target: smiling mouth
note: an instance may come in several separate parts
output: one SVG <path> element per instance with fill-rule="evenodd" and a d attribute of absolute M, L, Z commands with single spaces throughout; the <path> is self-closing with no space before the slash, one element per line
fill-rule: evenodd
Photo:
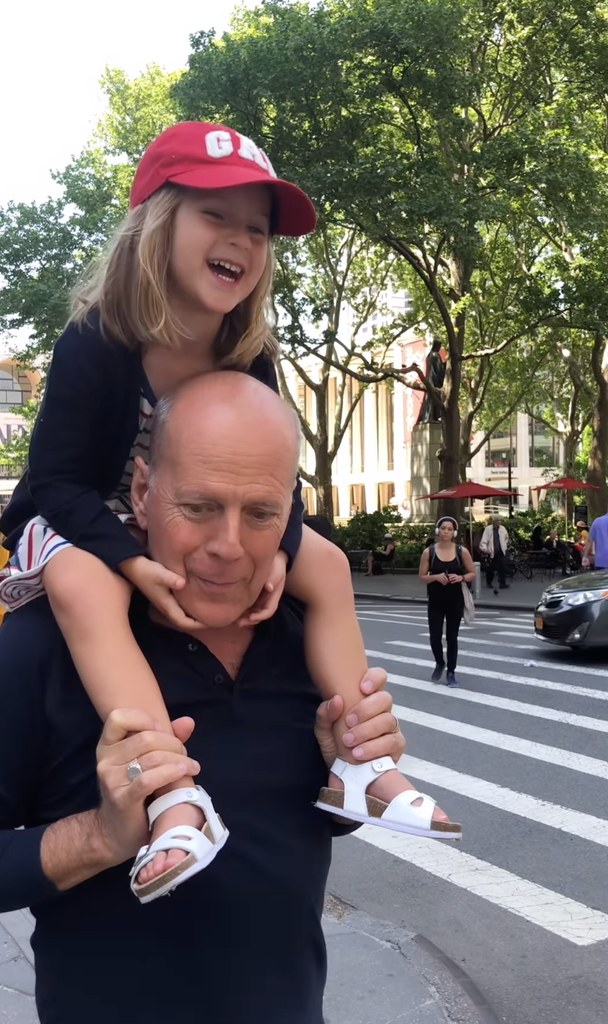
<path fill-rule="evenodd" d="M 203 586 L 207 586 L 218 589 L 228 589 L 237 585 L 241 581 L 235 580 L 226 580 L 220 581 L 198 576 L 198 580 Z"/>
<path fill-rule="evenodd" d="M 243 276 L 244 272 L 243 268 L 236 264 L 227 261 L 219 260 L 209 260 L 208 265 L 213 274 L 221 280 L 228 283 L 235 283 Z"/>

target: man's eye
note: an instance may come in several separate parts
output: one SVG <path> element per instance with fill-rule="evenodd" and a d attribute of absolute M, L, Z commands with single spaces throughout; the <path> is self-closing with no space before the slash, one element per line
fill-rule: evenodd
<path fill-rule="evenodd" d="M 203 514 L 206 510 L 206 506 L 199 504 L 187 504 L 183 506 L 183 507 L 186 512 L 191 515 L 196 516 Z"/>
<path fill-rule="evenodd" d="M 271 521 L 275 517 L 275 513 L 269 510 L 259 509 L 261 510 L 250 510 L 250 516 L 255 522 L 262 523 Z"/>

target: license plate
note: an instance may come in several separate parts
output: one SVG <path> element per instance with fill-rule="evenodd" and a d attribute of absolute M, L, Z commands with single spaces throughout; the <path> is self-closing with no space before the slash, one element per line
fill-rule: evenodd
<path fill-rule="evenodd" d="M 542 632 L 544 623 L 543 624 L 543 619 L 541 615 L 536 615 L 535 618 L 535 629 L 538 631 Z"/>

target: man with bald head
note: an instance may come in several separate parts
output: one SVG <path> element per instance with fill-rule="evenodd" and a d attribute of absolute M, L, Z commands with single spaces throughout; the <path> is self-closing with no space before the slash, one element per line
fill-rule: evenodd
<path fill-rule="evenodd" d="M 236 625 L 266 580 L 289 514 L 300 441 L 292 414 L 268 388 L 245 375 L 225 372 L 195 379 L 156 407 L 149 466 L 138 460 L 132 488 L 133 507 L 140 527 L 148 533 L 150 555 L 186 577 L 179 599 L 185 611 L 205 626 L 196 632 L 179 633 L 136 595 L 131 608 L 132 629 L 160 684 L 174 723 L 174 737 L 159 731 L 144 714 L 130 708 L 113 712 L 103 729 L 79 679 L 44 596 L 10 616 L 0 631 L 0 860 L 0 912 L 29 905 L 34 913 L 38 1008 L 41 1024 L 158 1024 L 191 1019 L 202 1024 L 322 1024 L 322 996 L 326 969 L 321 914 L 335 824 L 312 807 L 335 754 L 331 725 L 341 717 L 339 700 L 321 705 L 305 665 L 300 611 L 284 600 L 272 618 L 253 629 Z M 147 837 L 146 800 L 158 789 L 199 773 L 200 765 L 231 835 L 220 857 L 170 897 L 141 906 L 126 885 L 130 861 Z M 382 691 L 383 673 L 368 673 L 350 745 L 362 747 L 361 760 L 402 754 L 403 739 L 395 732 L 390 697 Z M 132 781 L 126 769 L 135 758 L 144 771 Z"/>
<path fill-rule="evenodd" d="M 138 459 L 133 491 L 134 509 L 140 526 L 147 530 L 149 548 L 153 558 L 186 579 L 186 587 L 179 592 L 179 603 L 191 618 L 208 625 L 223 626 L 236 621 L 255 601 L 267 580 L 289 517 L 299 458 L 299 430 L 293 412 L 273 391 L 250 376 L 234 372 L 215 373 L 183 386 L 176 396 L 163 399 L 156 410 L 152 432 L 149 469 Z"/>

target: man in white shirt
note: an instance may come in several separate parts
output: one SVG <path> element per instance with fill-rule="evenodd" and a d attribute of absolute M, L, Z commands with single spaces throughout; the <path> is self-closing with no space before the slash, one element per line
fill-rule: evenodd
<path fill-rule="evenodd" d="M 487 556 L 486 575 L 487 586 L 492 587 L 495 572 L 498 576 L 500 589 L 508 588 L 505 577 L 505 559 L 509 538 L 507 530 L 501 523 L 500 516 L 494 515 L 490 524 L 484 530 L 480 544 L 480 551 Z"/>

